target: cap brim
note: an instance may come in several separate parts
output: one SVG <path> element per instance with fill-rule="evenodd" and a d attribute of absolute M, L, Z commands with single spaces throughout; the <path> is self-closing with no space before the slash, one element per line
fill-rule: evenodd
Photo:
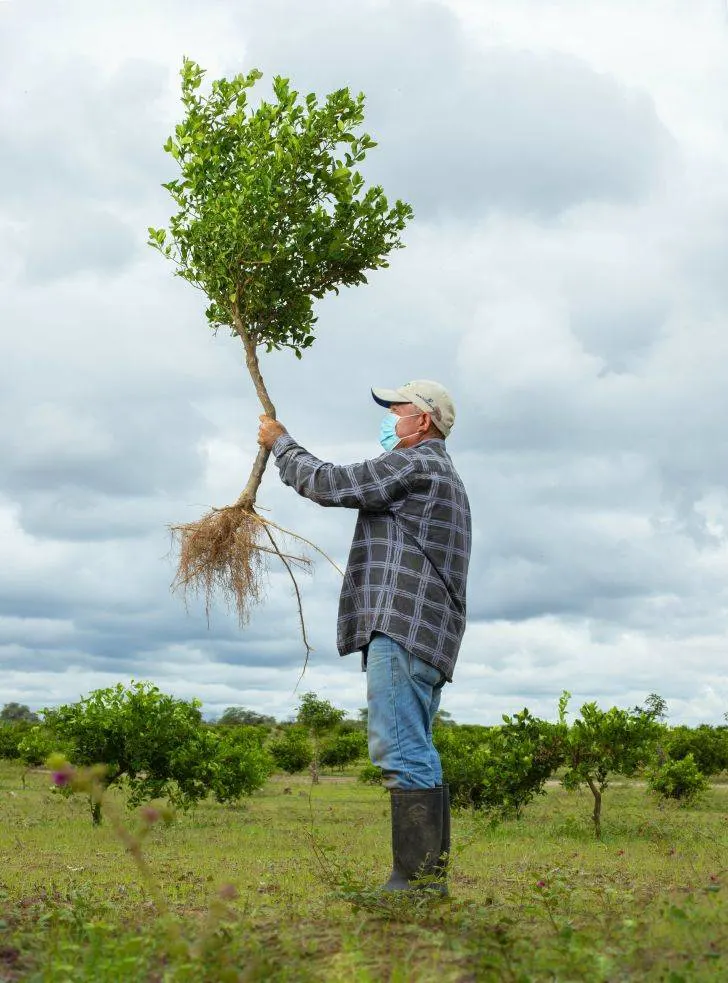
<path fill-rule="evenodd" d="M 380 405 L 386 407 L 396 403 L 402 403 L 407 402 L 399 391 L 387 389 L 377 389 L 371 388 L 372 398 Z"/>

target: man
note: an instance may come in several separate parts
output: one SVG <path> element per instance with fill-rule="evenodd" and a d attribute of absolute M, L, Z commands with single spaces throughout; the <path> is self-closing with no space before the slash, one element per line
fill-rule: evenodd
<path fill-rule="evenodd" d="M 449 791 L 443 783 L 440 760 L 432 741 L 432 727 L 444 683 L 451 680 L 465 626 L 467 573 L 471 546 L 470 508 L 466 492 L 444 446 L 456 416 L 449 393 L 436 382 L 421 379 L 394 390 L 372 389 L 374 400 L 388 410 L 379 431 L 384 454 L 359 464 L 338 466 L 318 460 L 297 443 L 279 422 L 262 415 L 258 442 L 273 451 L 282 481 L 317 504 L 358 509 L 358 517 L 340 599 L 337 638 L 340 655 L 360 650 L 367 674 L 368 736 L 371 761 L 382 769 L 384 783 L 391 792 L 393 871 L 383 891 L 404 891 L 426 886 L 447 894 L 446 865 L 450 847 Z"/>

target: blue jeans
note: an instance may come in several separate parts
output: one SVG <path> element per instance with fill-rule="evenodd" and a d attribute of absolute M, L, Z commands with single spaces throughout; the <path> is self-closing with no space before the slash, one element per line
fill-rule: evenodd
<path fill-rule="evenodd" d="M 439 707 L 445 676 L 440 670 L 409 653 L 393 639 L 380 633 L 374 633 L 369 644 L 366 662 L 368 714 L 368 736 L 369 752 L 372 763 L 382 769 L 384 785 L 391 789 L 431 788 L 442 784 L 442 770 L 439 755 L 432 742 L 432 721 Z"/>

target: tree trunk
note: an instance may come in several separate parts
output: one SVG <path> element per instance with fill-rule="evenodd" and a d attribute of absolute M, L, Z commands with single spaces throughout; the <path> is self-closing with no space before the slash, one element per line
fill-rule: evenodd
<path fill-rule="evenodd" d="M 596 838 L 601 839 L 601 812 L 602 796 L 601 792 L 597 787 L 592 778 L 588 776 L 587 781 L 595 800 L 593 815 L 593 819 Z"/>
<path fill-rule="evenodd" d="M 235 328 L 244 345 L 247 367 L 264 411 L 269 417 L 276 418 L 276 411 L 265 385 L 260 369 L 256 348 L 256 342 L 244 325 L 236 309 L 233 308 L 233 317 Z M 247 483 L 236 504 L 253 506 L 270 454 L 268 449 L 260 447 Z"/>
<path fill-rule="evenodd" d="M 310 768 L 312 779 L 312 784 L 320 784 L 319 763 L 319 752 L 318 741 L 316 735 L 312 733 L 313 755 Z"/>
<path fill-rule="evenodd" d="M 91 802 L 92 823 L 95 827 L 101 825 L 102 819 L 101 802 L 92 797 Z"/>

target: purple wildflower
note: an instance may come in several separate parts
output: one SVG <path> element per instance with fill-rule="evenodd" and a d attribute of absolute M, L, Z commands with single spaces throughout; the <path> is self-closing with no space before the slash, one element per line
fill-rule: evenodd
<path fill-rule="evenodd" d="M 55 786 L 60 787 L 64 787 L 69 785 L 72 779 L 73 771 L 69 766 L 52 773 L 52 780 Z"/>

